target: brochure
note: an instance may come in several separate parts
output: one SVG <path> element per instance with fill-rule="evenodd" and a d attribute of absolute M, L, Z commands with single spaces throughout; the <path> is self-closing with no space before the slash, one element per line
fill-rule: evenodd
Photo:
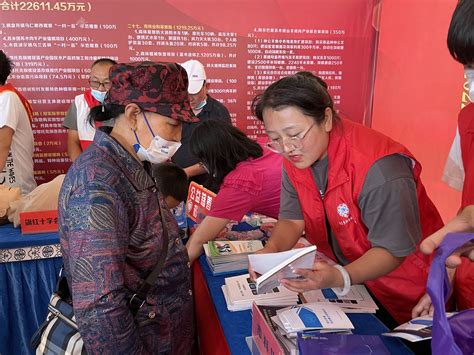
<path fill-rule="evenodd" d="M 302 303 L 324 303 L 335 304 L 342 308 L 347 313 L 375 313 L 378 307 L 364 285 L 351 285 L 348 295 L 342 296 L 338 296 L 331 288 L 316 290 L 305 291 L 301 297 Z"/>
<path fill-rule="evenodd" d="M 274 288 L 280 286 L 280 280 L 284 278 L 296 278 L 300 277 L 292 271 L 297 268 L 302 268 L 311 269 L 315 259 L 316 251 L 316 246 L 313 245 L 308 247 L 297 249 L 293 249 L 288 251 L 277 253 L 258 254 L 248 255 L 249 262 L 255 272 L 261 275 L 256 280 L 256 289 L 258 294 L 263 294 L 268 292 Z"/>
<path fill-rule="evenodd" d="M 432 331 L 433 317 L 428 315 L 425 316 L 417 317 L 397 327 L 391 331 L 381 335 L 401 338 L 412 342 L 417 342 L 432 339 Z M 455 314 L 455 312 L 450 312 L 446 314 L 448 318 Z"/>
<path fill-rule="evenodd" d="M 287 333 L 292 333 L 301 331 L 318 329 L 331 330 L 341 330 L 354 329 L 353 324 L 341 308 L 335 305 L 325 304 L 305 304 L 292 307 L 289 309 L 278 312 L 278 316 Z"/>

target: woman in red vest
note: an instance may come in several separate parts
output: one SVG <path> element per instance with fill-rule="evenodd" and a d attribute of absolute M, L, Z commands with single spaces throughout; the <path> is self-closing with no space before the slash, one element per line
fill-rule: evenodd
<path fill-rule="evenodd" d="M 420 180 L 421 165 L 405 147 L 384 135 L 364 126 L 338 117 L 325 83 L 310 73 L 300 73 L 281 79 L 269 86 L 263 94 L 254 100 L 253 107 L 256 116 L 264 122 L 269 139 L 268 147 L 284 156 L 280 209 L 280 218 L 263 252 L 278 252 L 292 248 L 302 233 L 324 253 L 342 265 L 334 267 L 323 263 L 315 263 L 312 270 L 297 270 L 304 280 L 282 280 L 285 286 L 295 291 L 333 287 L 342 289 L 341 294 L 347 293 L 351 284 L 365 284 L 394 319 L 400 323 L 410 319 L 412 308 L 424 293 L 430 259 L 418 251 L 418 246 L 422 239 L 442 226 L 440 215 L 429 198 Z"/>

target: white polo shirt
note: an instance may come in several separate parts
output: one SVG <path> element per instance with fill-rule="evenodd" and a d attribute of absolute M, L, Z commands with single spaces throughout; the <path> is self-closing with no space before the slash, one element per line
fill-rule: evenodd
<path fill-rule="evenodd" d="M 23 195 L 25 195 L 32 191 L 37 185 L 34 179 L 33 157 L 34 147 L 34 141 L 33 134 L 28 115 L 20 99 L 14 92 L 9 91 L 0 92 L 0 128 L 7 126 L 14 130 L 10 151 L 4 169 L 0 173 L 0 184 L 4 184 L 8 186 L 20 187 Z"/>

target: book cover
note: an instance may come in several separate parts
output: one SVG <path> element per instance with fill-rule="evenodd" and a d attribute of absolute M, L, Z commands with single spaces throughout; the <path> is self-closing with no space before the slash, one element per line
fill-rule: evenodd
<path fill-rule="evenodd" d="M 263 243 L 259 240 L 233 241 L 224 240 L 220 241 L 210 241 L 207 243 L 207 247 L 205 247 L 206 256 L 210 257 L 214 260 L 225 259 L 223 260 L 230 259 L 229 256 L 246 255 L 255 252 L 263 248 Z"/>
<path fill-rule="evenodd" d="M 352 285 L 347 295 L 343 296 L 338 296 L 331 288 L 316 290 L 312 290 L 304 292 L 301 298 L 303 303 L 325 303 L 334 304 L 344 309 L 347 314 L 347 308 L 351 312 L 375 313 L 378 307 L 364 285 Z"/>
<path fill-rule="evenodd" d="M 432 333 L 433 317 L 428 315 L 425 316 L 417 317 L 397 327 L 391 331 L 383 334 L 385 336 L 396 337 L 401 338 L 407 340 L 411 342 L 417 342 L 432 339 Z M 454 312 L 450 312 L 446 314 L 448 318 L 456 313 Z"/>
<path fill-rule="evenodd" d="M 352 322 L 350 320 L 340 307 L 328 304 L 305 304 L 292 307 L 279 313 L 278 316 L 286 331 L 290 333 L 307 330 L 317 329 L 332 330 L 339 330 L 354 329 Z"/>
<path fill-rule="evenodd" d="M 301 355 L 317 354 L 334 355 L 364 355 L 368 354 L 389 355 L 390 351 L 386 347 L 379 336 L 369 335 L 339 334 L 324 334 L 298 333 L 298 348 Z"/>

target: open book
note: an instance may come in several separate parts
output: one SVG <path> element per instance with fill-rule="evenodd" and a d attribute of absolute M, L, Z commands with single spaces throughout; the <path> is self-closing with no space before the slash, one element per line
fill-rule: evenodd
<path fill-rule="evenodd" d="M 258 254 L 248 255 L 249 262 L 255 272 L 261 275 L 256 280 L 256 289 L 258 294 L 263 294 L 271 290 L 280 285 L 280 280 L 284 278 L 288 279 L 301 277 L 298 275 L 293 273 L 293 270 L 299 268 L 311 269 L 312 268 L 316 253 L 316 246 L 313 245 L 305 248 L 293 249 L 288 251 L 276 253 Z"/>

